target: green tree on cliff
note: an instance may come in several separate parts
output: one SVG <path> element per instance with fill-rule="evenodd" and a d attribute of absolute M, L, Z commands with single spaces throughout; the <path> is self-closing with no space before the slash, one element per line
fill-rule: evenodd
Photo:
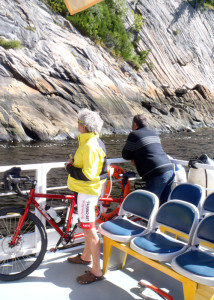
<path fill-rule="evenodd" d="M 197 10 L 199 7 L 205 7 L 205 6 L 209 8 L 214 9 L 214 0 L 194 0 L 194 6 Z M 191 2 L 193 2 L 192 0 Z"/>
<path fill-rule="evenodd" d="M 146 50 L 138 51 L 138 44 L 139 40 L 138 33 L 144 24 L 142 15 L 134 14 L 134 24 L 128 33 L 123 22 L 128 10 L 125 0 L 106 0 L 86 10 L 72 16 L 68 15 L 67 9 L 63 0 L 44 0 L 52 10 L 61 14 L 69 20 L 82 34 L 87 36 L 108 49 L 114 56 L 121 57 L 131 65 L 137 69 L 145 62 L 149 54 L 150 50 Z"/>

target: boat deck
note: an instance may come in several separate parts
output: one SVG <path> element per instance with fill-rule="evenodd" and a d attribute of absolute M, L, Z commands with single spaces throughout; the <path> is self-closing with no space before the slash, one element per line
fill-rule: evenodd
<path fill-rule="evenodd" d="M 129 300 L 134 299 L 159 300 L 164 299 L 147 289 L 143 291 L 138 285 L 139 280 L 144 279 L 150 282 L 160 288 L 164 288 L 168 290 L 170 295 L 173 296 L 173 300 L 183 300 L 182 287 L 180 283 L 172 279 L 160 272 L 152 269 L 148 266 L 137 260 L 129 256 L 126 265 L 124 269 L 109 270 L 105 275 L 105 279 L 101 281 L 87 285 L 79 285 L 76 281 L 76 277 L 83 274 L 85 270 L 90 270 L 90 266 L 78 265 L 72 265 L 67 262 L 67 256 L 82 252 L 82 245 L 78 249 L 76 248 L 58 251 L 54 253 L 47 252 L 43 261 L 39 268 L 27 277 L 18 281 L 6 282 L 1 282 L 0 293 L 2 300 L 23 300 L 27 299 L 34 300 L 44 299 L 59 300 L 65 300 L 69 299 L 74 300 L 101 300 L 118 299 Z M 102 254 L 101 256 L 101 264 L 102 262 Z"/>

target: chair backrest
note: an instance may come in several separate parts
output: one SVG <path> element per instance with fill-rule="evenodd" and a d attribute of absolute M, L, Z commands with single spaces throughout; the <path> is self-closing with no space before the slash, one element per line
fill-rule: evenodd
<path fill-rule="evenodd" d="M 203 203 L 205 199 L 205 191 L 203 187 L 199 185 L 190 183 L 182 183 L 175 187 L 170 194 L 169 197 L 168 201 L 175 200 L 175 199 L 184 201 L 190 203 L 191 203 L 196 206 L 199 210 L 199 211 L 202 209 Z"/>
<path fill-rule="evenodd" d="M 204 202 L 202 207 L 201 214 L 202 216 L 208 213 L 214 213 L 214 193 L 212 193 L 208 195 Z"/>
<path fill-rule="evenodd" d="M 181 200 L 175 200 L 173 201 L 169 201 L 163 204 L 159 209 L 155 217 L 154 224 L 154 229 L 156 229 L 162 226 L 169 228 L 184 234 L 188 236 L 187 240 L 190 240 L 192 237 L 195 229 L 199 221 L 199 213 L 198 208 L 194 205 L 190 203 L 185 202 Z"/>
<path fill-rule="evenodd" d="M 214 228 L 214 214 L 210 214 L 201 219 L 201 220 L 197 227 L 193 236 L 192 243 L 192 245 L 198 245 L 202 242 L 204 242 L 214 244 L 214 236 L 213 232 Z"/>
<path fill-rule="evenodd" d="M 153 193 L 145 190 L 139 190 L 141 189 L 134 191 L 127 195 L 122 204 L 119 211 L 119 215 L 121 215 L 132 214 L 144 219 L 144 220 L 148 221 L 153 218 L 153 217 L 157 211 L 159 206 L 159 200 L 157 196 Z"/>

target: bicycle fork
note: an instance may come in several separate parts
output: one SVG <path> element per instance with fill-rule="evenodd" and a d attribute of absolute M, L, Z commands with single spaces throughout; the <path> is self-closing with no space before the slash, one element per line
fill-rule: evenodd
<path fill-rule="evenodd" d="M 19 235 L 22 227 L 27 217 L 29 211 L 29 207 L 28 206 L 25 210 L 23 216 L 22 214 L 17 225 L 13 236 L 10 243 L 9 244 L 9 245 L 12 249 L 14 247 L 18 244 L 19 240 Z"/>

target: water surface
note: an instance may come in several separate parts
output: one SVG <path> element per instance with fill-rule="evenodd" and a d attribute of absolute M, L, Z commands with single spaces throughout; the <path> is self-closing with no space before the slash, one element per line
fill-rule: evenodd
<path fill-rule="evenodd" d="M 5 165 L 13 166 L 22 164 L 26 164 L 52 162 L 66 162 L 70 153 L 74 154 L 78 146 L 77 140 L 69 140 L 71 141 L 50 142 L 12 143 L 0 143 L 0 166 L 7 166 Z M 210 129 L 204 129 L 196 132 L 184 133 L 176 133 L 162 134 L 160 135 L 163 147 L 166 152 L 173 157 L 184 160 L 188 160 L 205 153 L 211 158 L 214 158 L 214 130 Z M 113 135 L 111 136 L 103 136 L 102 139 L 106 146 L 108 158 L 114 158 L 121 157 L 121 151 L 126 140 L 127 136 L 123 135 Z M 63 169 L 52 169 L 48 175 L 48 186 L 65 186 L 67 183 L 67 172 Z M 23 205 L 23 200 L 15 198 L 10 196 L 11 197 L 0 197 L 0 208 L 7 206 L 15 205 L 19 204 Z M 135 171 L 134 167 L 130 164 L 123 164 L 122 166 L 125 171 Z M 35 173 L 23 171 L 22 174 L 25 175 L 34 176 Z M 65 189 L 64 193 L 69 193 L 69 191 Z M 0 173 L 1 179 L 3 174 Z"/>
<path fill-rule="evenodd" d="M 49 142 L 14 143 L 0 143 L 0 166 L 48 162 L 59 162 L 66 161 L 70 153 L 74 154 L 78 146 L 77 140 L 69 140 L 71 141 Z M 197 132 L 183 133 L 176 133 L 160 134 L 164 150 L 170 155 L 179 159 L 183 159 L 188 160 L 203 153 L 207 153 L 210 157 L 214 157 L 214 129 L 204 129 Z M 102 139 L 106 146 L 108 158 L 121 157 L 121 152 L 127 136 L 123 135 L 113 135 L 111 136 L 103 136 Z"/>

